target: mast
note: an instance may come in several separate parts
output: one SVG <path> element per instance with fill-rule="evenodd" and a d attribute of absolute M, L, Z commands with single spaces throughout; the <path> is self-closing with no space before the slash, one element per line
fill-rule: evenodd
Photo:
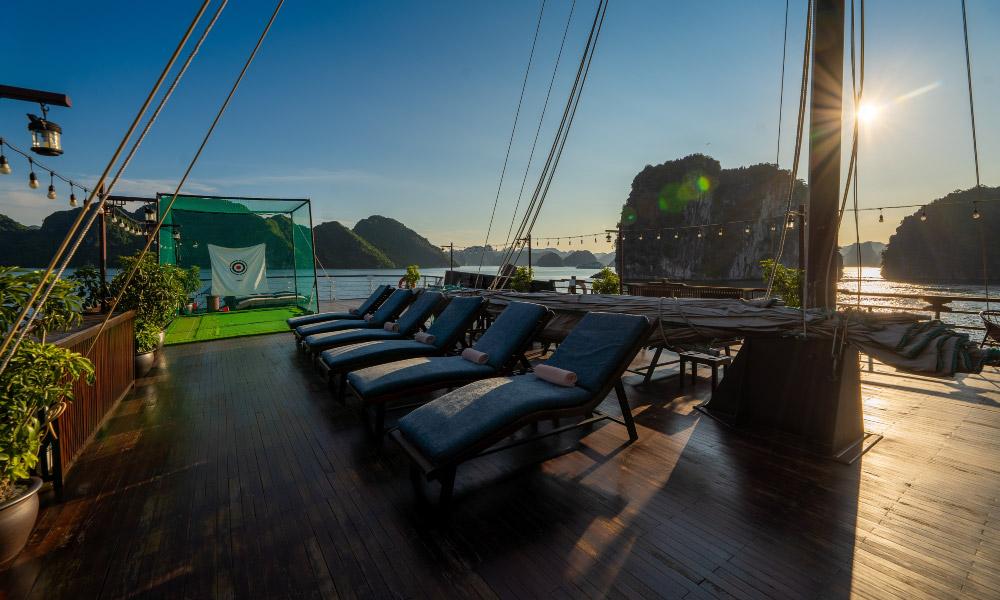
<path fill-rule="evenodd" d="M 809 138 L 809 195 L 807 224 L 809 250 L 806 260 L 807 293 L 804 302 L 806 308 L 834 307 L 836 299 L 836 257 L 834 253 L 838 252 L 838 218 L 840 190 L 845 6 L 845 0 L 816 0 L 814 28 Z M 805 252 L 801 246 L 799 252 Z"/>

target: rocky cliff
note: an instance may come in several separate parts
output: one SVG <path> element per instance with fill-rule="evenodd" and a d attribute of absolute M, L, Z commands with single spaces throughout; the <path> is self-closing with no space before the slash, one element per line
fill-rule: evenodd
<path fill-rule="evenodd" d="M 723 170 L 717 160 L 701 154 L 695 154 L 654 166 L 647 165 L 634 179 L 631 191 L 622 211 L 624 278 L 628 280 L 646 280 L 664 278 L 675 280 L 749 280 L 762 278 L 760 261 L 771 257 L 779 246 L 790 173 L 767 164 Z M 781 262 L 795 268 L 798 263 L 798 238 L 796 230 L 789 229 Z M 807 193 L 805 183 L 796 181 L 793 206 L 804 203 Z"/>

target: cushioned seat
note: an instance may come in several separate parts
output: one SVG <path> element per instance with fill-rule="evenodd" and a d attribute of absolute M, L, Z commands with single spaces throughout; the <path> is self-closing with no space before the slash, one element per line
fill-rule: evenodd
<path fill-rule="evenodd" d="M 409 338 L 420 329 L 445 298 L 441 292 L 423 291 L 397 320 L 399 327 L 399 332 L 390 332 L 384 329 L 360 329 L 322 333 L 307 336 L 302 340 L 311 351 L 317 352 L 328 348 L 367 341 L 384 340 L 400 340 Z"/>
<path fill-rule="evenodd" d="M 335 320 L 300 326 L 296 328 L 296 334 L 300 337 L 349 329 L 371 329 L 382 328 L 388 322 L 396 318 L 413 298 L 413 290 L 407 289 L 397 289 L 384 301 L 374 313 L 372 321 L 360 320 Z"/>
<path fill-rule="evenodd" d="M 358 314 L 354 314 L 347 312 L 338 312 L 320 313 L 289 318 L 285 320 L 291 329 L 295 329 L 300 326 L 332 320 L 357 320 L 362 319 L 364 315 L 374 310 L 391 292 L 392 288 L 388 285 L 380 285 L 373 292 L 358 308 Z"/>
<path fill-rule="evenodd" d="M 428 456 L 438 462 L 446 461 L 474 442 L 499 431 L 506 425 L 530 413 L 543 410 L 562 409 L 586 403 L 592 396 L 591 392 L 580 387 L 565 387 L 543 381 L 531 374 L 518 377 L 506 377 L 487 379 L 464 386 L 413 411 L 399 421 L 399 429 Z"/>

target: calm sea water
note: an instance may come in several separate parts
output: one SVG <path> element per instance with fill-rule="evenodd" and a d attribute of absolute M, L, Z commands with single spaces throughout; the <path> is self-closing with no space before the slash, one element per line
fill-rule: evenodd
<path fill-rule="evenodd" d="M 886 308 L 874 310 L 914 310 L 927 306 L 926 302 L 916 299 L 865 297 L 866 293 L 923 294 L 986 297 L 986 288 L 981 285 L 914 284 L 894 282 L 883 279 L 878 268 L 862 268 L 859 279 L 857 267 L 846 267 L 838 285 L 839 289 L 852 290 L 852 294 L 838 294 L 838 302 L 842 304 L 857 304 L 856 291 L 860 284 L 862 305 L 878 305 Z M 332 269 L 318 272 L 319 300 L 347 300 L 367 297 L 374 288 L 384 283 L 396 285 L 403 273 L 403 269 Z M 981 327 L 981 322 L 976 313 L 987 308 L 983 302 L 954 302 L 948 305 L 954 312 L 941 314 L 942 320 L 962 326 Z M 564 280 L 574 276 L 589 284 L 597 270 L 560 267 L 536 267 L 534 271 L 536 280 Z M 268 270 L 270 292 L 293 291 L 297 288 L 293 270 Z M 420 270 L 427 286 L 440 282 L 448 269 L 435 268 Z M 309 295 L 312 270 L 299 270 L 299 294 Z M 210 271 L 203 270 L 205 287 L 199 295 L 199 300 L 207 295 L 210 284 Z M 726 284 L 749 287 L 764 287 L 760 281 L 726 282 Z M 991 298 L 997 298 L 997 302 L 991 302 L 991 309 L 1000 308 L 1000 290 L 991 289 Z M 483 267 L 482 274 L 494 275 L 497 267 Z M 457 270 L 475 273 L 475 267 L 462 267 Z M 566 283 L 559 283 L 556 289 L 565 289 Z M 922 316 L 933 316 L 932 313 L 918 312 Z M 114 276 L 115 270 L 109 269 L 109 278 Z M 66 276 L 73 272 L 67 269 Z"/>

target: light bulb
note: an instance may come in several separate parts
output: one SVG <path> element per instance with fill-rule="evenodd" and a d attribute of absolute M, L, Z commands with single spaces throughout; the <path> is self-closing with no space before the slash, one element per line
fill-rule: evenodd
<path fill-rule="evenodd" d="M 641 232 L 638 239 L 641 241 L 643 238 L 643 234 L 642 236 Z"/>
<path fill-rule="evenodd" d="M 57 195 L 54 187 L 55 186 L 50 184 L 48 188 L 47 198 L 52 199 L 56 199 Z"/>
<path fill-rule="evenodd" d="M 697 237 L 700 238 L 702 237 L 702 232 L 700 229 L 697 234 Z"/>
<path fill-rule="evenodd" d="M 750 233 L 750 229 L 749 225 L 746 225 L 745 228 L 744 233 L 748 234 Z"/>
<path fill-rule="evenodd" d="M 880 210 L 879 221 L 881 223 L 885 222 L 884 221 L 884 215 L 883 215 Z"/>
<path fill-rule="evenodd" d="M 981 215 L 980 214 L 978 211 L 978 208 L 974 208 L 974 210 L 972 216 L 975 219 L 979 219 Z"/>
<path fill-rule="evenodd" d="M 0 154 L 0 174 L 11 174 L 11 169 L 7 159 L 4 155 Z"/>
<path fill-rule="evenodd" d="M 661 234 L 658 232 L 656 239 L 659 240 L 661 239 Z"/>
<path fill-rule="evenodd" d="M 74 193 L 71 190 L 70 200 L 69 204 L 72 208 L 77 206 L 77 201 Z"/>
<path fill-rule="evenodd" d="M 921 213 L 920 220 L 922 221 L 926 221 L 927 219 L 926 211 L 924 211 Z"/>
<path fill-rule="evenodd" d="M 193 248 L 198 248 L 198 242 L 194 242 L 192 245 Z"/>
<path fill-rule="evenodd" d="M 674 239 L 679 239 L 679 232 L 675 232 Z"/>
<path fill-rule="evenodd" d="M 29 175 L 29 186 L 31 189 L 35 189 L 39 188 L 39 183 L 36 174 L 32 171 Z"/>
<path fill-rule="evenodd" d="M 771 232 L 776 231 L 776 227 L 773 223 L 770 228 Z"/>
<path fill-rule="evenodd" d="M 611 241 L 611 237 L 610 233 L 607 233 L 606 236 L 606 242 L 610 243 Z"/>
<path fill-rule="evenodd" d="M 720 228 L 718 232 L 718 235 L 721 236 L 723 235 L 723 230 Z"/>
<path fill-rule="evenodd" d="M 118 223 L 118 221 L 116 213 L 112 213 L 111 221 L 113 225 Z"/>

